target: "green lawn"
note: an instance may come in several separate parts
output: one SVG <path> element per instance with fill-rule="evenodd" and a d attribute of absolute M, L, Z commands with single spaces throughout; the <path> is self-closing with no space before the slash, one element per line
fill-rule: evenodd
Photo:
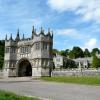
<path fill-rule="evenodd" d="M 41 77 L 41 79 L 46 81 L 57 82 L 70 83 L 79 84 L 92 85 L 100 85 L 100 77 L 98 76 L 85 76 L 81 77 L 73 76 L 69 76 L 65 77 L 64 76 L 60 77 Z"/>
<path fill-rule="evenodd" d="M 0 100 L 38 100 L 40 99 L 28 97 L 24 96 L 20 96 L 10 92 L 1 91 L 0 89 Z"/>

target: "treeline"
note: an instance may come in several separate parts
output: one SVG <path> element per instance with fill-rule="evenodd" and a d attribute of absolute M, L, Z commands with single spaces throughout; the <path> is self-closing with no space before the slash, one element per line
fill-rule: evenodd
<path fill-rule="evenodd" d="M 0 40 L 0 69 L 2 69 L 4 60 L 4 47 L 5 43 L 4 40 Z"/>
<path fill-rule="evenodd" d="M 54 57 L 56 54 L 60 54 L 60 55 L 68 57 L 72 59 L 81 58 L 85 57 L 89 57 L 93 56 L 97 53 L 100 54 L 100 50 L 97 48 L 93 48 L 91 52 L 87 49 L 83 50 L 79 47 L 76 46 L 71 49 L 73 50 L 65 49 L 67 50 L 62 50 L 60 51 L 56 49 L 53 49 L 53 53 Z"/>

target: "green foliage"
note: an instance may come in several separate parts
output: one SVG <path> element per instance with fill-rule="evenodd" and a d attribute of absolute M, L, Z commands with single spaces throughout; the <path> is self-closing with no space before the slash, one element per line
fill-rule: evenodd
<path fill-rule="evenodd" d="M 91 56 L 93 56 L 97 53 L 100 53 L 100 50 L 98 48 L 94 48 L 93 50 L 92 48 Z"/>
<path fill-rule="evenodd" d="M 0 42 L 0 69 L 4 68 L 3 67 L 4 57 L 4 47 L 5 43 L 2 39 Z"/>
<path fill-rule="evenodd" d="M 46 81 L 55 82 L 68 83 L 80 84 L 93 85 L 100 85 L 100 77 L 98 76 L 93 76 L 95 77 L 91 76 L 84 76 L 80 77 L 72 76 L 63 76 L 61 77 L 42 77 L 41 79 Z"/>
<path fill-rule="evenodd" d="M 91 54 L 88 49 L 85 49 L 84 54 L 85 57 L 90 57 L 91 55 Z"/>
<path fill-rule="evenodd" d="M 68 49 L 64 50 L 61 50 L 60 53 L 59 51 L 60 55 L 65 56 L 67 57 L 69 54 L 70 50 Z"/>
<path fill-rule="evenodd" d="M 37 98 L 28 97 L 24 96 L 20 96 L 10 92 L 0 91 L 0 100 L 40 100 Z"/>
<path fill-rule="evenodd" d="M 72 59 L 67 59 L 67 62 L 64 62 L 64 66 L 63 67 L 64 69 L 69 68 L 77 68 L 77 66 L 75 62 L 76 61 L 70 60 Z"/>
<path fill-rule="evenodd" d="M 83 50 L 79 47 L 73 47 L 72 51 L 69 53 L 69 57 L 75 59 L 75 58 L 84 57 L 84 55 Z"/>
<path fill-rule="evenodd" d="M 95 56 L 94 54 L 93 59 L 92 66 L 96 68 L 100 68 L 100 58 L 97 58 L 96 54 Z"/>
<path fill-rule="evenodd" d="M 52 52 L 53 56 L 57 56 L 55 55 L 60 53 L 59 52 L 57 49 L 53 49 L 53 50 Z"/>

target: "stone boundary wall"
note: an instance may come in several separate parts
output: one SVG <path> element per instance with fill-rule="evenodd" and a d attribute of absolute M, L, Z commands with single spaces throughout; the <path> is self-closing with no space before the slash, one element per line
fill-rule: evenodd
<path fill-rule="evenodd" d="M 53 70 L 52 72 L 52 76 L 100 76 L 100 69 L 74 69 L 70 70 L 71 69 L 67 70 Z"/>
<path fill-rule="evenodd" d="M 67 70 L 53 70 L 51 74 L 53 75 L 51 76 L 100 76 L 100 69 L 80 69 L 82 70 L 78 69 L 71 69 Z M 45 69 L 47 70 L 43 69 L 42 70 L 42 76 L 49 76 L 49 70 Z M 3 73 L 4 73 L 1 69 L 0 71 L 0 78 L 4 77 Z"/>
<path fill-rule="evenodd" d="M 1 78 L 4 76 L 3 72 L 4 74 L 3 70 L 0 70 L 0 78 Z"/>

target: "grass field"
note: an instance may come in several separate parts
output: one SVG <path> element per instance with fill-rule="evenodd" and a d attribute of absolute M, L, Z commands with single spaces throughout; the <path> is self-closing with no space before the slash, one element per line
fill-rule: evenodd
<path fill-rule="evenodd" d="M 24 96 L 20 96 L 10 92 L 1 91 L 0 89 L 0 100 L 38 100 L 40 99 L 28 97 Z"/>
<path fill-rule="evenodd" d="M 70 76 L 66 77 L 43 77 L 40 79 L 47 81 L 56 82 L 69 83 L 79 84 L 92 85 L 100 85 L 100 77 L 98 76 L 84 76 L 80 77 L 74 76 Z"/>

